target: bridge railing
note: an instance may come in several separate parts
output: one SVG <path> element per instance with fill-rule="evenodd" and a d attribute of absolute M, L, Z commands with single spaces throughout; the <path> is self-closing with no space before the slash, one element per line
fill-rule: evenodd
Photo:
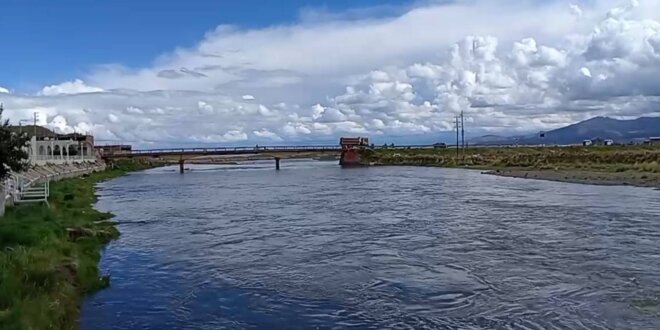
<path fill-rule="evenodd" d="M 146 155 L 189 154 L 236 153 L 246 153 L 284 152 L 288 151 L 297 152 L 303 152 L 308 151 L 312 152 L 319 151 L 341 151 L 342 147 L 337 145 L 327 146 L 311 146 L 266 146 L 244 147 L 225 147 L 203 148 L 168 148 L 154 149 L 136 150 L 112 153 L 104 156 L 115 157 L 135 156 Z M 397 150 L 408 149 L 428 149 L 436 147 L 432 145 L 409 145 L 393 146 L 389 145 L 387 146 L 374 146 L 369 148 L 376 149 L 393 149 Z M 448 145 L 447 148 L 453 147 Z"/>
<path fill-rule="evenodd" d="M 302 151 L 337 150 L 337 151 L 341 150 L 341 146 L 261 146 L 257 147 L 228 147 L 206 148 L 171 148 L 157 149 L 137 150 L 133 150 L 129 152 L 122 152 L 114 153 L 114 155 L 133 155 L 156 154 L 170 154 L 174 153 L 178 154 L 183 153 L 203 153 L 226 152 L 241 152 L 252 151 L 256 152 L 271 151 Z"/>

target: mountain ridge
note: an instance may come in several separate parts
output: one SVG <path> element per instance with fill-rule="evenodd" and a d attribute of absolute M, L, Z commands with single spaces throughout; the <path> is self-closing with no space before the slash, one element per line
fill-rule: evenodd
<path fill-rule="evenodd" d="M 550 131 L 544 132 L 543 137 L 539 134 L 535 134 L 512 136 L 486 135 L 469 140 L 470 144 L 576 144 L 589 139 L 611 139 L 618 143 L 628 143 L 637 139 L 647 138 L 655 136 L 660 136 L 660 117 L 640 117 L 635 119 L 625 120 L 616 119 L 602 116 L 598 116 L 586 120 Z"/>

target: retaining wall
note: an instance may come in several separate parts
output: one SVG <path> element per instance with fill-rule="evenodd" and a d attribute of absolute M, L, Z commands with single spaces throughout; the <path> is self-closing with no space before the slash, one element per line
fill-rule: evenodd
<path fill-rule="evenodd" d="M 18 174 L 23 182 L 33 182 L 58 181 L 63 179 L 77 177 L 99 171 L 105 170 L 106 164 L 100 160 L 95 162 L 86 162 L 59 164 L 48 163 L 48 164 L 32 166 L 28 171 Z M 11 206 L 13 199 L 13 194 L 16 193 L 15 187 L 16 181 L 9 179 L 0 186 L 0 218 L 4 213 L 5 207 Z"/>

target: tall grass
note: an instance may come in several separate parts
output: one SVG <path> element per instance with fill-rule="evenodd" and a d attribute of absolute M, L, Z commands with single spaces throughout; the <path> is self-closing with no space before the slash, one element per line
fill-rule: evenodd
<path fill-rule="evenodd" d="M 610 146 L 606 147 L 568 147 L 554 148 L 550 147 L 486 148 L 472 148 L 460 153 L 458 157 L 455 150 L 450 149 L 364 150 L 362 154 L 364 162 L 387 165 L 419 165 L 452 167 L 461 166 L 467 166 L 481 168 L 519 168 L 542 169 L 572 169 L 593 170 L 613 172 L 624 172 L 629 171 L 655 173 L 660 173 L 660 148 L 651 146 Z"/>
<path fill-rule="evenodd" d="M 44 205 L 22 205 L 9 209 L 0 222 L 0 329 L 74 329 L 78 327 L 79 307 L 82 296 L 109 285 L 109 279 L 99 274 L 98 265 L 102 245 L 120 235 L 110 220 L 111 214 L 95 211 L 92 206 L 95 201 L 95 186 L 98 182 L 122 175 L 127 172 L 145 168 L 150 165 L 131 162 L 124 162 L 112 169 L 82 177 L 65 180 L 51 184 L 50 208 Z"/>

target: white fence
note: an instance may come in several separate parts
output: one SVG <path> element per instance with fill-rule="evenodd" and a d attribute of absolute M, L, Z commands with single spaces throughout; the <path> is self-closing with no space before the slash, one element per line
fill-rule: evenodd
<path fill-rule="evenodd" d="M 30 163 L 35 165 L 56 164 L 76 163 L 85 162 L 94 162 L 97 160 L 95 156 L 87 156 L 79 155 L 73 156 L 63 155 L 65 156 L 57 155 L 52 156 L 48 155 L 37 155 L 30 157 Z"/>
<path fill-rule="evenodd" d="M 10 205 L 25 202 L 45 202 L 47 205 L 47 199 L 49 195 L 49 179 L 47 176 L 31 178 L 21 175 L 12 173 L 5 183 L 5 196 L 3 196 L 6 204 Z"/>

